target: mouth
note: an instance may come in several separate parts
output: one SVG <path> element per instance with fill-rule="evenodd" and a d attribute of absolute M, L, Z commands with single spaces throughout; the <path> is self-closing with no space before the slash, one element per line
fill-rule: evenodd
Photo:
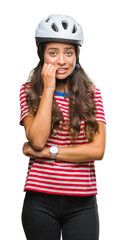
<path fill-rule="evenodd" d="M 58 74 L 65 74 L 68 70 L 68 68 L 58 68 L 56 72 Z"/>

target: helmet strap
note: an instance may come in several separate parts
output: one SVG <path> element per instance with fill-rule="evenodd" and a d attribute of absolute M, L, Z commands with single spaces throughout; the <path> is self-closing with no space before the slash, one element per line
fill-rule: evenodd
<path fill-rule="evenodd" d="M 67 96 L 65 88 L 65 83 L 63 87 L 64 89 L 64 98 L 66 101 Z"/>

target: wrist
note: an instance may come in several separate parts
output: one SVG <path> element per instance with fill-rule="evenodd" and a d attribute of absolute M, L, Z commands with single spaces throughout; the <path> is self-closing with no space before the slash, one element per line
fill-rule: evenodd
<path fill-rule="evenodd" d="M 52 145 L 49 149 L 50 156 L 52 161 L 55 162 L 56 158 L 56 154 L 57 155 L 59 150 L 58 146 L 53 145 L 53 147 Z"/>
<path fill-rule="evenodd" d="M 56 89 L 50 88 L 44 88 L 43 94 L 48 95 L 52 94 L 53 95 L 54 94 L 54 90 Z"/>
<path fill-rule="evenodd" d="M 50 158 L 49 148 L 47 147 L 45 147 L 42 149 L 43 150 L 37 153 L 38 157 L 43 158 Z"/>

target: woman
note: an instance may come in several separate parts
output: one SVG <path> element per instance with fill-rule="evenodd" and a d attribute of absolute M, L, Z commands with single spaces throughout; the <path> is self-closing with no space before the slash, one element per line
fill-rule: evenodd
<path fill-rule="evenodd" d="M 105 144 L 105 119 L 102 100 L 100 92 L 89 79 L 82 68 L 79 62 L 79 46 L 82 46 L 83 40 L 83 35 L 81 26 L 71 17 L 60 15 L 52 15 L 41 21 L 36 30 L 36 39 L 38 54 L 40 60 L 37 66 L 33 71 L 27 83 L 22 85 L 20 93 L 21 113 L 20 125 L 24 125 L 28 142 L 23 145 L 23 152 L 26 156 L 30 156 L 28 172 L 25 187 L 26 192 L 22 215 L 22 221 L 27 240 L 60 240 L 61 231 L 63 240 L 98 240 L 99 232 L 99 222 L 96 197 L 97 191 L 94 161 L 103 159 Z"/>

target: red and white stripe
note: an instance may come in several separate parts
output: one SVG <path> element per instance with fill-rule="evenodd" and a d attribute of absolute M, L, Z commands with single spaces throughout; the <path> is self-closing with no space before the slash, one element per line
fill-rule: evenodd
<path fill-rule="evenodd" d="M 82 196 L 95 195 L 97 194 L 97 190 L 95 170 L 94 161 L 89 162 L 85 163 L 70 163 L 68 158 L 68 162 L 58 161 L 52 164 L 52 162 L 48 159 L 31 158 L 29 162 L 28 171 L 25 185 L 24 190 L 30 190 L 48 193 L 54 194 L 73 195 L 78 195 Z M 49 147 L 53 145 L 61 146 L 63 147 L 79 145 L 88 143 L 88 141 L 84 134 L 83 130 L 84 126 L 84 122 L 85 121 L 81 120 L 81 126 L 80 133 L 76 141 L 72 141 L 70 134 L 68 133 L 68 129 L 67 125 L 63 126 L 63 130 L 57 129 L 54 130 L 54 134 L 49 137 L 46 146 Z M 101 94 L 99 89 L 95 89 L 95 100 L 97 108 L 96 119 L 105 123 L 105 116 L 104 112 L 102 99 Z M 65 122 L 69 121 L 68 113 L 69 101 L 69 97 L 65 100 L 63 96 L 60 96 L 55 94 L 55 98 L 63 114 Z M 20 124 L 23 125 L 22 121 L 28 114 L 28 108 L 26 100 L 26 95 L 24 89 L 24 85 L 22 85 L 20 92 L 20 99 L 21 111 Z M 62 122 L 59 123 L 62 125 Z"/>

